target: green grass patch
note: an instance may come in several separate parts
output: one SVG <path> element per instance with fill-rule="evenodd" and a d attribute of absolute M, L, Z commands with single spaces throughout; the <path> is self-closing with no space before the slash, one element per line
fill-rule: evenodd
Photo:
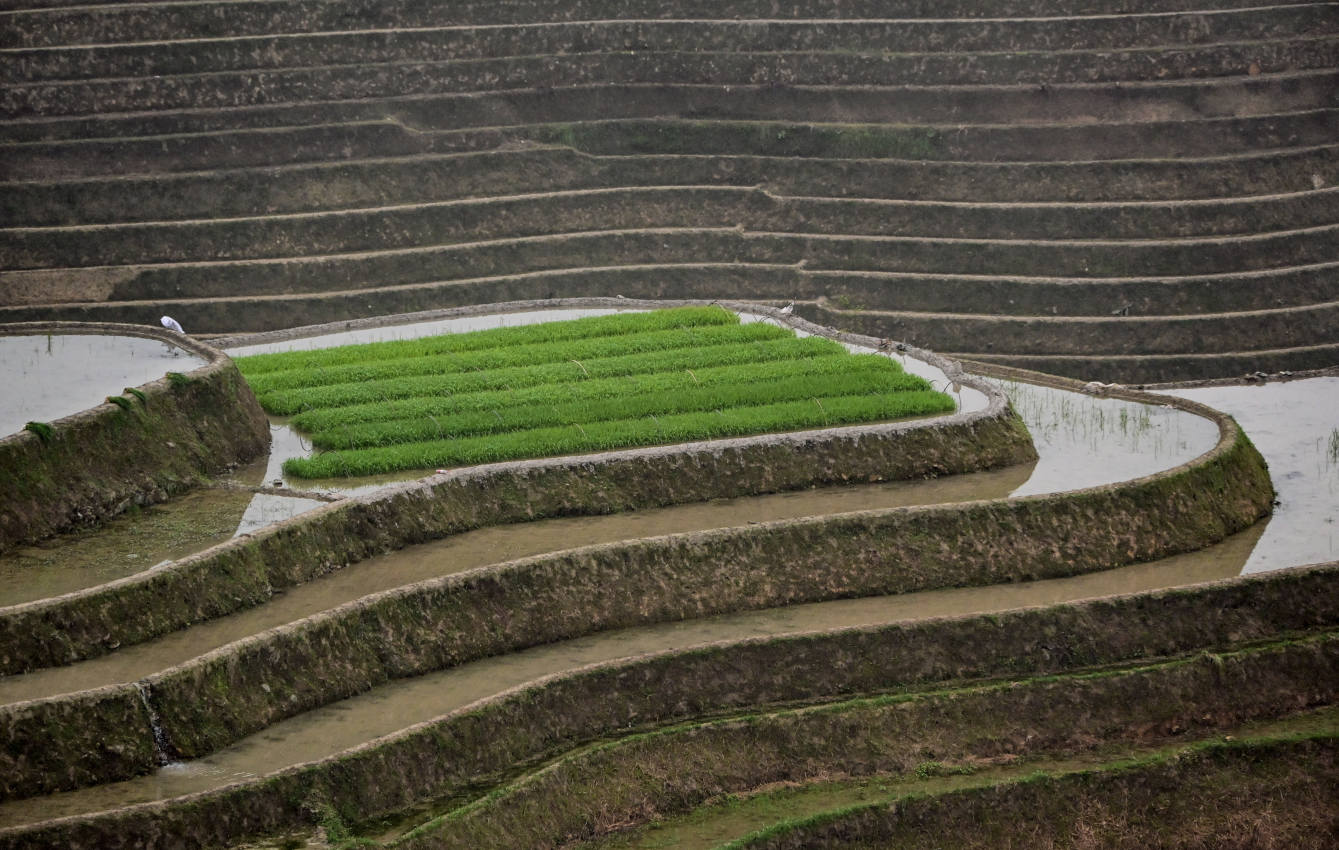
<path fill-rule="evenodd" d="M 295 416 L 293 425 L 308 434 L 321 451 L 313 457 L 286 461 L 285 472 L 298 477 L 325 478 L 455 466 L 895 419 L 952 411 L 953 401 L 884 356 L 851 354 L 830 339 L 795 337 L 789 330 L 765 323 L 740 324 L 738 317 L 719 307 L 670 309 L 308 352 L 261 355 L 237 360 L 267 411 Z"/>

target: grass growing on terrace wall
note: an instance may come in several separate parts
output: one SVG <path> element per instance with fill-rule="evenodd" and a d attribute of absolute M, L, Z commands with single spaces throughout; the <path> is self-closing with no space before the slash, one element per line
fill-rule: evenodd
<path fill-rule="evenodd" d="M 268 412 L 295 415 L 294 425 L 309 433 L 320 454 L 286 461 L 285 472 L 300 477 L 339 477 L 547 456 L 895 419 L 952 411 L 953 401 L 885 356 L 850 354 L 834 341 L 795 337 L 789 330 L 765 323 L 741 324 L 736 314 L 711 306 L 632 313 L 395 342 L 240 358 L 237 362 Z"/>

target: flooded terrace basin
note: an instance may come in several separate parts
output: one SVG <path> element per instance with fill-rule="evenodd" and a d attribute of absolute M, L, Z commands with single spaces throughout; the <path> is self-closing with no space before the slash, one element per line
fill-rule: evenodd
<path fill-rule="evenodd" d="M 188 372 L 205 364 L 205 360 L 197 355 L 156 340 L 130 336 L 52 333 L 36 335 L 0 335 L 0 395 L 6 399 L 0 409 L 0 437 L 21 430 L 27 421 L 48 422 L 75 414 L 104 402 L 106 397 L 163 377 L 168 372 Z"/>

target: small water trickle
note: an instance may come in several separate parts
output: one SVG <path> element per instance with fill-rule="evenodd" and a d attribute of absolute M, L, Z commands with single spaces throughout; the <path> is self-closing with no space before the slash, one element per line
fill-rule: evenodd
<path fill-rule="evenodd" d="M 172 760 L 169 754 L 171 747 L 164 729 L 161 724 L 159 716 L 151 703 L 147 686 L 141 682 L 136 682 L 135 686 L 148 717 L 154 743 L 156 761 L 160 767 L 169 764 Z"/>

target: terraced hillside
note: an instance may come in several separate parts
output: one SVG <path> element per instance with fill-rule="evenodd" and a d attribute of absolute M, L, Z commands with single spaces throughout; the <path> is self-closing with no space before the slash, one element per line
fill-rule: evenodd
<path fill-rule="evenodd" d="M 1084 420 L 1077 403 L 1102 405 L 1105 437 L 1029 442 L 999 386 L 935 357 L 964 408 L 946 417 L 468 467 L 330 502 L 296 518 L 109 581 L 0 606 L 0 848 L 359 847 L 505 849 L 666 845 L 655 831 L 732 818 L 740 795 L 791 792 L 763 813 L 758 836 L 732 820 L 727 834 L 749 846 L 832 847 L 831 832 L 863 838 L 901 830 L 914 846 L 933 833 L 967 848 L 1001 835 L 1179 835 L 1230 847 L 1234 835 L 1272 836 L 1248 846 L 1327 848 L 1338 833 L 1334 754 L 1339 751 L 1339 604 L 1333 563 L 1236 578 L 1275 496 L 1262 458 L 1232 418 L 1175 397 L 1119 390 L 1095 399 L 1077 382 L 1032 375 L 1031 398 Z M 869 348 L 880 340 L 832 333 L 771 308 L 759 308 L 771 321 Z M 1010 497 L 1045 463 L 1069 468 L 1064 484 Z M 1045 813 L 1020 823 L 979 815 L 989 810 Z M 944 833 L 955 818 L 985 831 Z M 1153 446 L 1167 436 L 1177 450 L 1160 458 Z"/>
<path fill-rule="evenodd" d="M 200 334 L 252 330 L 453 305 L 560 296 L 696 297 L 794 301 L 798 312 L 833 325 L 986 360 L 1105 380 L 1141 381 L 1335 365 L 1339 356 L 1339 4 L 1258 0 L 1064 0 L 977 2 L 790 0 L 657 3 L 533 0 L 506 3 L 339 0 L 101 3 L 7 0 L 0 21 L 4 89 L 0 96 L 0 321 L 59 318 L 151 322 L 166 311 Z"/>

